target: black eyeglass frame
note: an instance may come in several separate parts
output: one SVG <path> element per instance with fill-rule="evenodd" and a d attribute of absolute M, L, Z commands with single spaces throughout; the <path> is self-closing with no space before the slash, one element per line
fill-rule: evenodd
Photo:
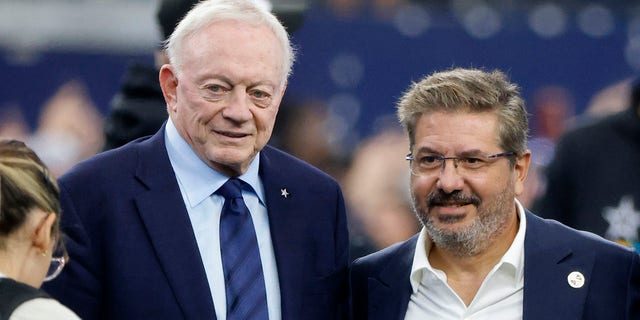
<path fill-rule="evenodd" d="M 471 159 L 484 160 L 494 159 L 502 157 L 508 157 L 518 155 L 514 152 L 504 152 L 484 156 L 462 157 L 449 157 L 430 155 L 441 164 L 441 169 L 443 170 L 446 164 L 446 160 L 452 160 L 455 168 L 458 168 L 458 162 L 461 161 L 470 162 L 467 160 Z M 410 153 L 405 156 L 405 160 L 410 161 L 410 163 L 415 160 L 414 156 Z M 415 175 L 421 175 L 415 173 L 413 169 L 410 171 Z M 437 167 L 432 168 L 436 169 Z"/>

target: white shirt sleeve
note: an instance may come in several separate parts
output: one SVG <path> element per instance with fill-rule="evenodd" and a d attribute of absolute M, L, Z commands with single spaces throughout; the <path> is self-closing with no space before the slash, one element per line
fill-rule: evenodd
<path fill-rule="evenodd" d="M 72 311 L 54 299 L 44 298 L 36 298 L 25 302 L 16 308 L 9 319 L 10 320 L 46 320 L 44 319 L 53 320 L 79 320 L 80 318 Z"/>

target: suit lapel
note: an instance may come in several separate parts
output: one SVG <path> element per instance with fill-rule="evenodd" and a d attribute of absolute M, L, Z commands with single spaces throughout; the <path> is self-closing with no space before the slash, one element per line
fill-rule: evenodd
<path fill-rule="evenodd" d="M 185 318 L 215 319 L 215 312 L 205 272 L 185 206 L 171 166 L 169 161 L 164 142 L 164 128 L 144 145 L 139 154 L 139 165 L 136 173 L 139 180 L 147 186 L 148 191 L 137 196 L 135 201 L 141 218 L 145 226 L 162 268 L 184 314 Z"/>
<path fill-rule="evenodd" d="M 582 319 L 585 301 L 589 288 L 591 273 L 595 257 L 593 252 L 580 256 L 575 255 L 571 245 L 564 241 L 560 233 L 556 231 L 559 226 L 543 220 L 527 211 L 527 226 L 525 240 L 525 264 L 523 318 L 528 319 Z M 569 285 L 568 277 L 573 272 L 578 272 L 584 276 L 585 280 L 584 285 L 578 289 Z"/>
<path fill-rule="evenodd" d="M 293 177 L 281 168 L 276 166 L 275 162 L 270 157 L 270 150 L 268 146 L 261 153 L 261 160 L 260 175 L 264 186 L 271 234 L 278 272 L 281 296 L 282 319 L 299 319 L 301 304 L 301 297 L 304 275 L 304 258 L 305 252 L 304 243 L 306 228 L 302 227 L 308 223 L 309 216 L 299 210 L 305 207 L 305 197 L 297 194 L 295 190 L 304 190 L 303 182 L 300 177 Z"/>
<path fill-rule="evenodd" d="M 387 259 L 387 263 L 378 274 L 373 274 L 368 280 L 369 297 L 367 314 L 369 319 L 404 319 L 408 304 L 412 291 L 410 283 L 410 275 L 417 239 L 417 235 L 412 238 L 401 245 L 395 253 Z"/>

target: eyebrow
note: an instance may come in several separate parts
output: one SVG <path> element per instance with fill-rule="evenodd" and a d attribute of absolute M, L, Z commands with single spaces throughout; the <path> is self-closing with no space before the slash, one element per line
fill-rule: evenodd
<path fill-rule="evenodd" d="M 199 87 L 204 87 L 209 84 L 210 81 L 215 80 L 223 82 L 228 85 L 233 85 L 232 81 L 227 77 L 225 76 L 220 75 L 216 75 L 214 76 L 203 76 L 196 79 L 196 83 L 197 83 Z"/>
<path fill-rule="evenodd" d="M 486 153 L 478 149 L 471 149 L 469 150 L 465 150 L 455 155 L 458 157 L 474 157 L 482 155 L 485 155 Z M 426 146 L 423 146 L 416 150 L 417 155 L 418 154 L 431 154 L 443 156 L 444 154 L 441 152 Z"/>
<path fill-rule="evenodd" d="M 199 87 L 203 87 L 208 81 L 215 80 L 221 81 L 231 86 L 235 86 L 239 83 L 243 83 L 243 81 L 238 82 L 236 81 L 232 81 L 232 79 L 224 75 L 220 74 L 214 75 L 208 75 L 197 78 L 196 80 L 199 85 Z M 260 80 L 260 81 L 249 83 L 246 88 L 254 88 L 258 86 L 268 86 L 276 90 L 280 87 L 269 80 Z"/>

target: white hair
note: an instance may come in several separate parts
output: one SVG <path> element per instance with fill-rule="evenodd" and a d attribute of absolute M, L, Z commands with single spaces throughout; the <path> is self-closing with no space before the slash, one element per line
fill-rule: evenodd
<path fill-rule="evenodd" d="M 182 66 L 181 53 L 185 40 L 193 34 L 215 22 L 232 20 L 239 21 L 254 25 L 267 25 L 279 41 L 284 52 L 283 63 L 283 84 L 291 73 L 293 64 L 295 59 L 295 51 L 292 45 L 288 34 L 285 28 L 279 20 L 269 11 L 271 6 L 269 2 L 264 0 L 205 0 L 196 4 L 179 23 L 169 38 L 165 42 L 165 49 L 170 63 L 176 67 L 176 71 L 179 75 Z"/>

